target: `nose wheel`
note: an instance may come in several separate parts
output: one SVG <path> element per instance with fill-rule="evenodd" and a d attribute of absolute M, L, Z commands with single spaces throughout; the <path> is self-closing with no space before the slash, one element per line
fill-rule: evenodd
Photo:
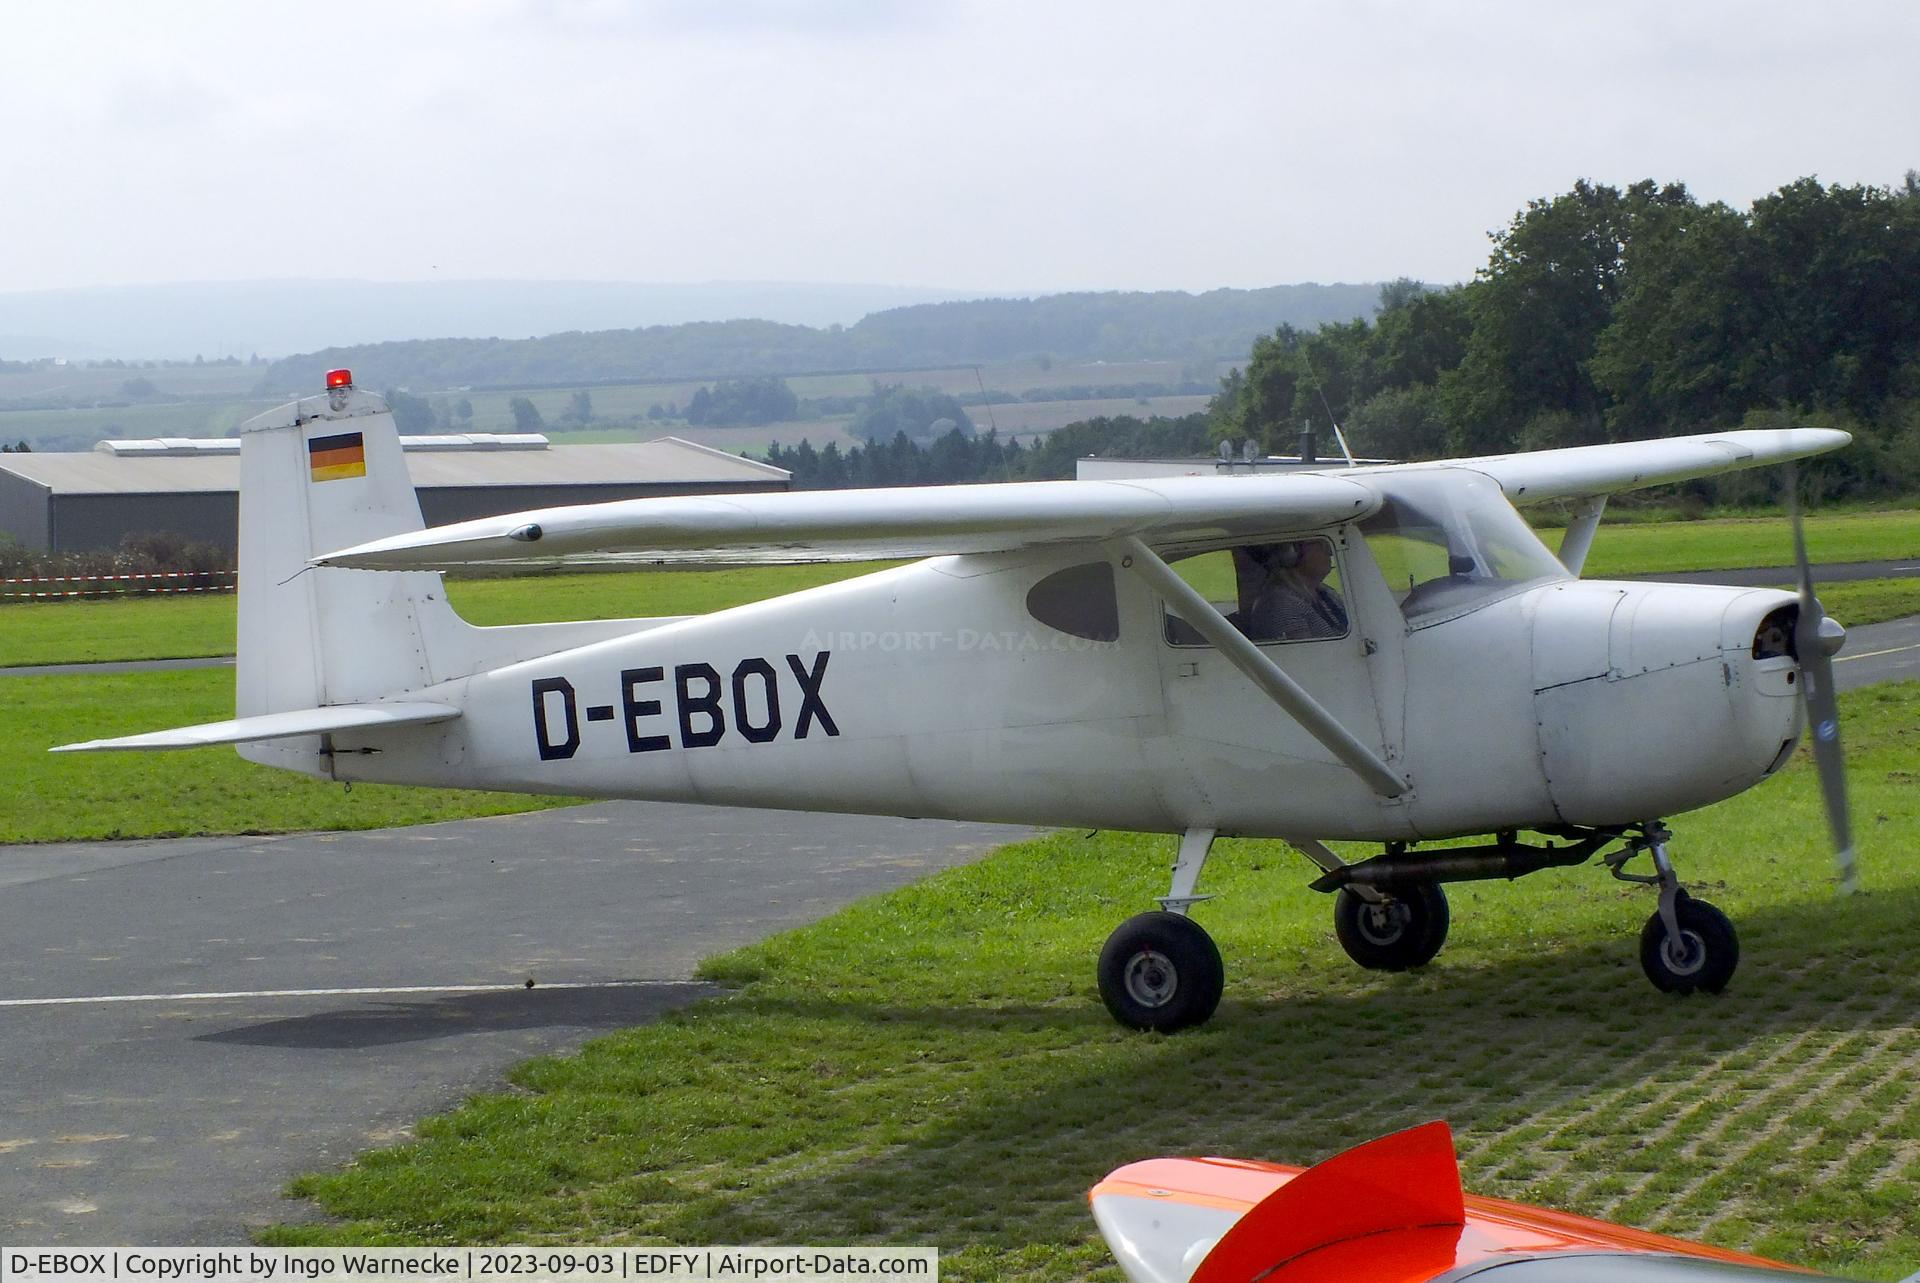
<path fill-rule="evenodd" d="M 1640 959 L 1647 977 L 1659 991 L 1684 995 L 1696 992 L 1719 993 L 1726 987 L 1739 962 L 1739 942 L 1731 920 L 1714 905 L 1694 898 L 1679 885 L 1666 847 L 1671 832 L 1657 821 L 1647 824 L 1638 838 L 1630 840 L 1622 850 L 1605 858 L 1616 879 L 1658 885 L 1660 904 L 1641 932 Z M 1643 851 L 1649 855 L 1657 871 L 1652 876 L 1624 873 L 1622 865 Z"/>
<path fill-rule="evenodd" d="M 1685 994 L 1696 992 L 1718 993 L 1724 989 L 1738 964 L 1739 948 L 1736 932 L 1729 918 L 1715 906 L 1691 897 L 1683 890 L 1677 890 L 1673 913 L 1678 925 L 1677 934 L 1669 927 L 1665 911 L 1655 911 L 1641 932 L 1640 953 L 1642 966 L 1650 981 L 1663 992 Z"/>

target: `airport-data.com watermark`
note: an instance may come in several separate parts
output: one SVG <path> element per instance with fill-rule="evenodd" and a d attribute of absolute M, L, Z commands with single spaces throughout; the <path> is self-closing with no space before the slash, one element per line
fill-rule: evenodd
<path fill-rule="evenodd" d="M 796 1279 L 815 1283 L 872 1283 L 879 1280 L 933 1283 L 938 1279 L 938 1250 L 931 1247 L 859 1247 L 755 1246 L 687 1248 L 513 1247 L 458 1248 L 96 1248 L 46 1247 L 0 1248 L 0 1283 L 72 1283 L 76 1280 L 138 1280 L 150 1283 L 358 1283 L 365 1280 L 511 1280 L 519 1283 L 645 1280 L 649 1283 L 770 1283 Z"/>

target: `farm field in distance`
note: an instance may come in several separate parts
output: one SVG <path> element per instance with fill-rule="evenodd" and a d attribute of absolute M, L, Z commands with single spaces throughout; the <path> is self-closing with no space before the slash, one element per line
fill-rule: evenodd
<path fill-rule="evenodd" d="M 0 374 L 0 441 L 26 440 L 37 449 L 85 450 L 100 438 L 225 435 L 247 418 L 284 401 L 285 396 L 259 396 L 253 391 L 263 371 L 257 367 L 212 365 L 111 369 L 72 366 Z M 554 443 L 648 439 L 673 434 L 734 453 L 763 453 L 769 443 L 854 444 L 843 429 L 852 416 L 840 413 L 751 427 L 727 428 L 645 418 L 652 406 L 686 405 L 697 389 L 715 380 L 679 380 L 519 389 L 405 389 L 435 402 L 467 399 L 475 414 L 459 430 L 482 432 L 516 432 L 510 401 L 524 396 L 541 412 Z M 1047 363 L 1027 360 L 1000 365 L 904 371 L 791 376 L 786 380 L 803 403 L 821 397 L 851 398 L 869 395 L 875 382 L 925 386 L 956 395 L 978 395 L 982 380 L 993 393 L 1021 394 L 1119 385 L 1178 384 L 1196 372 L 1174 361 Z M 1145 408 L 1132 399 L 1101 398 L 1044 402 L 996 401 L 995 414 L 1006 404 L 1020 427 L 1003 425 L 1002 434 L 1041 432 L 1098 414 L 1189 414 L 1189 402 L 1203 407 L 1206 397 L 1153 398 Z M 595 423 L 579 433 L 555 425 L 576 390 L 592 397 Z M 130 399 L 119 389 L 134 379 L 146 379 L 156 386 L 152 397 Z M 968 408 L 984 432 L 987 414 Z M 74 404 L 35 409 L 62 398 Z M 1216 367 L 1199 372 L 1211 381 Z"/>
<path fill-rule="evenodd" d="M 1328 899 L 1309 891 L 1306 862 L 1277 842 L 1224 841 L 1209 864 L 1196 917 L 1218 938 L 1227 964 L 1227 996 L 1211 1024 L 1170 1038 L 1129 1033 L 1111 1023 L 1094 989 L 1093 961 L 1107 932 L 1163 891 L 1172 838 L 1066 832 L 1045 836 L 705 964 L 733 993 L 514 1071 L 510 1087 L 418 1124 L 413 1141 L 295 1183 L 338 1222 L 285 1225 L 264 1236 L 273 1243 L 906 1243 L 939 1245 L 946 1279 L 1120 1280 L 1086 1212 L 1085 1189 L 1116 1165 L 1145 1156 L 1204 1153 L 1309 1163 L 1375 1135 L 1437 1117 L 1454 1126 L 1467 1187 L 1873 1279 L 1901 1278 L 1920 1252 L 1920 1098 L 1911 1089 L 1920 983 L 1906 948 L 1920 896 L 1911 772 L 1920 748 L 1920 682 L 1843 697 L 1866 894 L 1837 901 L 1815 779 L 1804 747 L 1783 775 L 1741 797 L 1674 821 L 1681 877 L 1735 918 L 1746 956 L 1727 994 L 1683 999 L 1653 992 L 1637 966 L 1636 939 L 1654 898 L 1591 867 L 1450 888 L 1454 931 L 1435 964 L 1399 975 L 1353 967 L 1333 940 Z"/>

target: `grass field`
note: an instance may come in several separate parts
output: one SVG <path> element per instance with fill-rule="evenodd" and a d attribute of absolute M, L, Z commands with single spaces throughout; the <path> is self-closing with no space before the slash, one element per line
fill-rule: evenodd
<path fill-rule="evenodd" d="M 1403 976 L 1359 971 L 1333 942 L 1327 899 L 1305 890 L 1305 863 L 1274 842 L 1223 842 L 1202 887 L 1223 897 L 1195 910 L 1228 959 L 1228 995 L 1211 1025 L 1171 1038 L 1125 1033 L 1110 1022 L 1092 986 L 1093 960 L 1107 931 L 1162 892 L 1172 839 L 1064 832 L 1027 843 L 707 964 L 735 993 L 513 1072 L 512 1087 L 420 1124 L 416 1141 L 295 1184 L 341 1223 L 281 1227 L 270 1242 L 937 1243 L 947 1279 L 1117 1279 L 1086 1212 L 1084 1190 L 1114 1165 L 1147 1155 L 1211 1153 L 1307 1162 L 1390 1129 L 1441 1116 L 1456 1128 L 1468 1186 L 1873 1278 L 1903 1276 L 1920 1253 L 1920 1094 L 1914 1090 L 1920 979 L 1910 956 L 1920 892 L 1914 764 L 1920 760 L 1920 683 L 1866 690 L 1844 700 L 1867 894 L 1835 900 L 1814 782 L 1805 757 L 1760 790 L 1675 823 L 1681 874 L 1739 923 L 1746 960 L 1725 996 L 1678 999 L 1655 994 L 1638 970 L 1635 941 L 1653 898 L 1587 868 L 1453 888 L 1454 934 L 1435 965 Z"/>
<path fill-rule="evenodd" d="M 579 574 L 448 581 L 449 599 L 468 620 L 478 625 L 703 613 L 864 573 L 874 566 L 836 564 L 728 569 L 723 571 L 646 571 L 627 574 Z M 0 666 L 196 657 L 233 653 L 237 599 L 230 595 L 0 605 Z"/>
<path fill-rule="evenodd" d="M 159 837 L 212 833 L 261 833 L 316 829 L 365 829 L 539 809 L 562 800 L 549 797 L 357 785 L 349 793 L 342 786 L 245 762 L 227 747 L 164 753 L 50 755 L 45 751 L 55 744 L 232 717 L 233 683 L 231 671 L 216 669 L 127 675 L 15 677 L 0 680 L 0 776 L 8 782 L 0 808 L 0 843 Z"/>
<path fill-rule="evenodd" d="M 1584 574 L 1590 578 L 1740 567 L 1789 565 L 1793 559 L 1790 530 L 1784 519 L 1775 517 L 1606 525 L 1597 535 Z M 1848 562 L 1887 559 L 1920 559 L 1920 509 L 1882 512 L 1815 514 L 1805 520 L 1809 557 L 1815 562 Z M 1541 531 L 1549 547 L 1558 548 L 1562 531 Z"/>

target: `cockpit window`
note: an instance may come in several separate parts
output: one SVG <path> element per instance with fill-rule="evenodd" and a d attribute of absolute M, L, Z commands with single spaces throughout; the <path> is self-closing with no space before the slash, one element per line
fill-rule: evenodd
<path fill-rule="evenodd" d="M 1246 544 L 1171 560 L 1172 568 L 1221 611 L 1227 620 L 1252 640 L 1261 644 L 1331 639 L 1347 636 L 1349 624 L 1332 542 L 1322 536 L 1300 539 Z M 1193 626 L 1168 607 L 1164 618 L 1167 642 L 1177 646 L 1204 646 L 1208 644 Z"/>
<path fill-rule="evenodd" d="M 1378 483 L 1387 498 L 1380 509 L 1359 526 L 1384 577 L 1410 623 L 1450 617 L 1485 604 L 1524 586 L 1570 577 L 1564 567 L 1539 540 L 1490 479 L 1461 469 L 1381 477 Z"/>

